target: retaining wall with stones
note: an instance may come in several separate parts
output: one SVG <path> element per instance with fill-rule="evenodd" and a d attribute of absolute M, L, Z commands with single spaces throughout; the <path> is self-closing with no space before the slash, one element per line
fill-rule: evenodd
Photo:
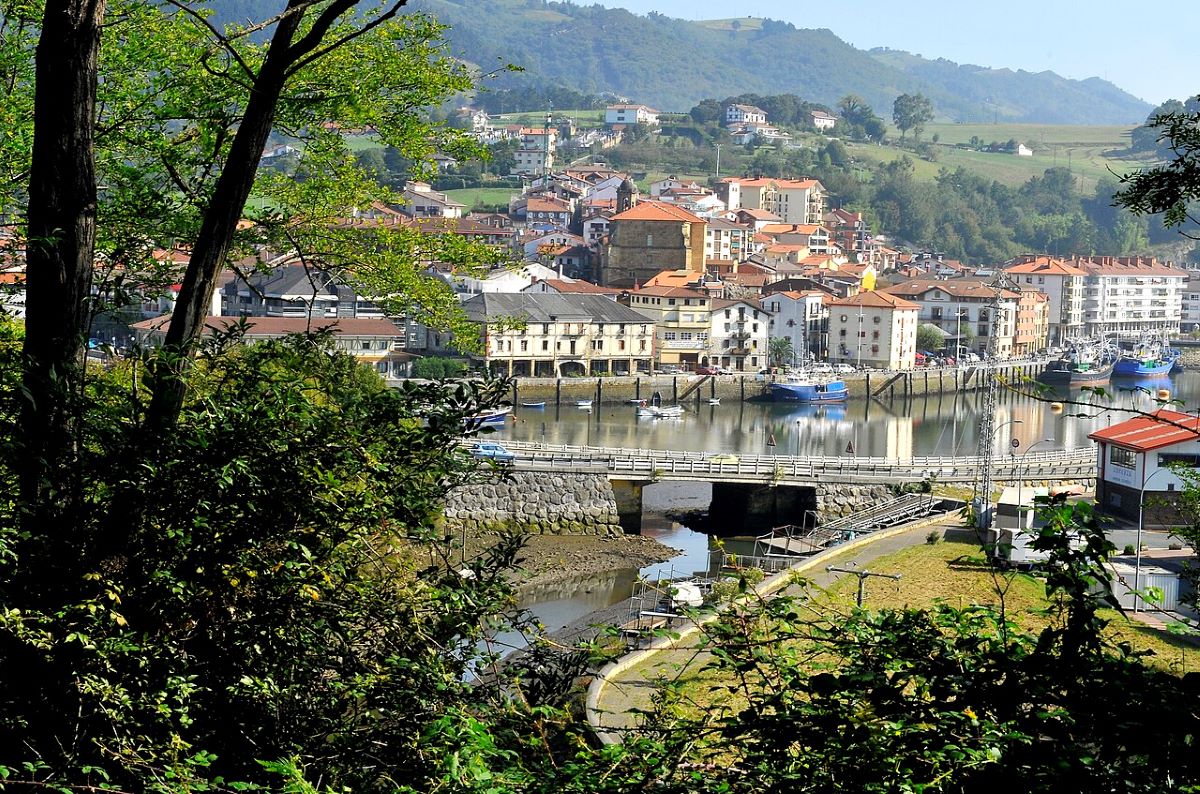
<path fill-rule="evenodd" d="M 622 535 L 614 493 L 606 474 L 552 474 L 536 472 L 513 472 L 508 478 L 491 482 L 467 485 L 452 490 L 447 497 L 443 515 L 446 529 L 481 534 L 507 529 L 538 534 Z"/>
<path fill-rule="evenodd" d="M 886 485 L 820 485 L 815 487 L 818 518 L 823 522 L 846 516 L 856 511 L 882 503 L 894 498 L 893 494 Z"/>

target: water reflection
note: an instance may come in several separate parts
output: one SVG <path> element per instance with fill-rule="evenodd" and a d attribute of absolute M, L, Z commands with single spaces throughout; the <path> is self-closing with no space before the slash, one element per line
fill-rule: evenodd
<path fill-rule="evenodd" d="M 978 422 L 983 396 L 980 392 L 889 400 L 852 400 L 846 404 L 801 406 L 785 403 L 726 403 L 714 406 L 689 404 L 684 418 L 673 420 L 638 419 L 632 405 L 601 405 L 589 414 L 569 405 L 538 410 L 517 409 L 515 419 L 497 433 L 499 437 L 553 443 L 636 448 L 788 455 L 867 456 L 902 459 L 914 456 L 975 454 L 978 441 Z M 1042 439 L 1053 438 L 1056 444 L 1042 444 L 1039 449 L 1091 449 L 1088 433 L 1130 415 L 1118 409 L 1154 410 L 1159 390 L 1168 390 L 1172 398 L 1183 400 L 1179 410 L 1195 410 L 1200 393 L 1200 373 L 1190 372 L 1150 379 L 1115 379 L 1103 396 L 1078 390 L 1044 392 L 1038 400 L 1031 394 L 1002 390 L 996 410 L 995 452 L 1006 455 L 1015 436 L 1023 449 Z M 1059 411 L 1051 407 L 1050 399 L 1066 403 Z M 1087 406 L 1071 405 L 1071 401 L 1091 403 Z"/>

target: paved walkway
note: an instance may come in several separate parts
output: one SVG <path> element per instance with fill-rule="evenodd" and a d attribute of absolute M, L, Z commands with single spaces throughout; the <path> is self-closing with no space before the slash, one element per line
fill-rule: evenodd
<path fill-rule="evenodd" d="M 684 640 L 678 647 L 661 650 L 641 664 L 610 678 L 598 703 L 600 728 L 620 730 L 635 727 L 638 723 L 637 709 L 649 709 L 656 687 L 661 681 L 673 679 L 689 669 L 697 670 L 708 661 L 709 654 L 699 648 L 703 638 L 701 633 Z M 807 581 L 823 589 L 849 575 L 825 570 L 824 565 L 854 566 L 861 570 L 869 568 L 871 562 L 909 547 L 922 544 L 931 531 L 946 532 L 964 531 L 959 516 L 950 516 L 933 523 L 924 523 L 911 529 L 826 559 L 825 564 L 805 573 Z M 795 594 L 800 591 L 793 586 L 781 592 Z"/>

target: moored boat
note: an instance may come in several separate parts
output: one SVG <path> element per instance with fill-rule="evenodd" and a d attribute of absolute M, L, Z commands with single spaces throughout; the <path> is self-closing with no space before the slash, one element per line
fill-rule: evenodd
<path fill-rule="evenodd" d="M 546 408 L 546 401 L 528 401 L 521 403 L 522 407 L 526 408 L 537 409 Z"/>
<path fill-rule="evenodd" d="M 578 400 L 574 403 L 576 407 L 582 409 L 591 409 L 593 406 L 593 400 Z"/>
<path fill-rule="evenodd" d="M 465 419 L 464 422 L 468 427 L 476 427 L 481 425 L 496 424 L 504 424 L 513 410 L 511 406 L 502 406 L 498 408 L 480 412 L 472 416 Z"/>
<path fill-rule="evenodd" d="M 644 418 L 674 418 L 681 417 L 684 413 L 684 407 L 677 405 L 662 407 L 652 406 L 645 406 L 637 408 L 637 416 Z"/>
<path fill-rule="evenodd" d="M 806 372 L 798 372 L 784 375 L 770 384 L 770 392 L 773 400 L 813 403 L 845 402 L 848 398 L 848 388 L 842 379 L 829 376 Z"/>
<path fill-rule="evenodd" d="M 1171 372 L 1180 353 L 1157 340 L 1144 338 L 1130 351 L 1123 353 L 1114 364 L 1112 375 L 1122 377 L 1146 377 L 1164 375 Z"/>
<path fill-rule="evenodd" d="M 1049 385 L 1072 387 L 1078 387 L 1096 385 L 1107 383 L 1113 375 L 1114 359 L 1108 347 L 1098 341 L 1074 342 L 1060 358 L 1050 361 L 1038 376 L 1038 380 Z"/>

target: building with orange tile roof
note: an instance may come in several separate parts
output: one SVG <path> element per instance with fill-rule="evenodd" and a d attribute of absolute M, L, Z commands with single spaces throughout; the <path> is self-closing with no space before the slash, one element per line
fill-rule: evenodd
<path fill-rule="evenodd" d="M 825 213 L 826 189 L 817 179 L 804 179 L 746 178 L 730 177 L 722 180 L 722 197 L 730 209 L 751 208 L 767 210 L 779 217 L 784 223 L 821 225 Z"/>
<path fill-rule="evenodd" d="M 849 363 L 859 367 L 871 367 L 888 370 L 906 370 L 915 367 L 916 333 L 920 308 L 917 304 L 900 297 L 874 290 L 861 292 L 846 298 L 829 301 L 829 361 Z"/>
<path fill-rule="evenodd" d="M 644 283 L 663 270 L 689 270 L 699 274 L 704 272 L 707 223 L 704 219 L 680 207 L 664 202 L 642 201 L 610 218 L 608 244 L 602 247 L 600 282 L 606 286 L 629 287 Z"/>
<path fill-rule="evenodd" d="M 709 343 L 712 297 L 704 292 L 682 287 L 666 286 L 627 290 L 617 300 L 648 317 L 655 324 L 655 359 L 658 364 L 682 365 L 691 368 L 701 365 L 701 359 L 709 355 Z"/>
<path fill-rule="evenodd" d="M 1049 302 L 1049 340 L 1051 344 L 1062 345 L 1075 338 L 1084 336 L 1084 292 L 1087 273 L 1082 269 L 1057 258 L 1042 255 L 1021 257 L 1004 265 L 1004 272 L 1022 287 L 1030 287 L 1046 294 Z"/>
<path fill-rule="evenodd" d="M 1193 468 L 1200 464 L 1200 417 L 1162 407 L 1150 415 L 1137 416 L 1091 433 L 1088 437 L 1097 443 L 1097 465 L 1096 506 L 1104 512 L 1137 521 L 1140 508 L 1144 503 L 1147 526 L 1178 523 L 1175 501 L 1188 484 L 1171 470 L 1172 465 L 1182 465 Z"/>

